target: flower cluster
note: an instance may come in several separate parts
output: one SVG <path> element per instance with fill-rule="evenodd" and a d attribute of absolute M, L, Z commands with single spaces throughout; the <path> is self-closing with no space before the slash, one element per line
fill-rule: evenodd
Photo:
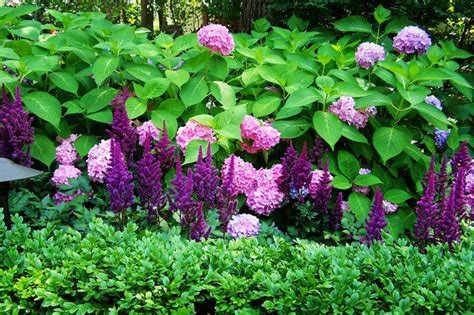
<path fill-rule="evenodd" d="M 232 184 L 233 186 L 234 176 L 235 156 L 231 155 L 229 159 L 225 161 L 228 162 L 228 168 L 226 174 L 222 180 L 222 185 L 218 188 L 217 199 L 217 205 L 219 220 L 221 224 L 220 228 L 222 232 L 226 233 L 228 225 L 232 215 L 238 213 L 238 207 L 237 193 L 233 191 Z"/>
<path fill-rule="evenodd" d="M 399 32 L 393 39 L 393 46 L 399 53 L 408 54 L 416 53 L 419 54 L 425 54 L 427 50 L 431 45 L 431 40 L 427 32 L 420 28 L 416 26 L 407 26 L 402 29 Z"/>
<path fill-rule="evenodd" d="M 225 26 L 217 24 L 210 24 L 203 27 L 197 32 L 198 40 L 199 45 L 204 46 L 208 48 L 213 52 L 218 52 L 224 55 L 229 55 L 234 49 L 234 41 L 232 36 L 229 31 Z"/>
<path fill-rule="evenodd" d="M 387 223 L 385 219 L 384 211 L 383 206 L 383 195 L 381 192 L 379 187 L 377 187 L 375 195 L 374 203 L 369 214 L 370 219 L 366 221 L 366 235 L 362 242 L 370 246 L 372 244 L 376 241 L 383 242 L 381 231 L 386 227 Z"/>
<path fill-rule="evenodd" d="M 240 127 L 241 129 L 241 135 L 244 140 L 242 144 L 242 148 L 246 151 L 252 154 L 256 153 L 259 151 L 265 151 L 270 149 L 280 142 L 280 132 L 271 126 L 271 122 L 267 121 L 263 122 L 249 115 L 246 115 Z"/>
<path fill-rule="evenodd" d="M 88 154 L 87 163 L 87 170 L 89 178 L 94 182 L 103 183 L 108 172 L 112 168 L 111 162 L 112 158 L 111 149 L 111 139 L 107 140 L 103 140 L 99 143 L 93 146 L 90 150 Z"/>
<path fill-rule="evenodd" d="M 425 103 L 426 103 L 435 107 L 442 111 L 443 109 L 442 103 L 441 102 L 436 96 L 432 95 L 425 97 Z"/>
<path fill-rule="evenodd" d="M 189 120 L 185 126 L 179 128 L 176 137 L 176 141 L 180 149 L 185 153 L 187 145 L 193 140 L 203 140 L 212 143 L 217 141 L 216 136 L 215 138 L 214 132 L 210 127 L 203 125 L 199 123 L 194 120 Z"/>
<path fill-rule="evenodd" d="M 364 42 L 358 46 L 355 56 L 356 61 L 359 66 L 365 69 L 368 69 L 374 65 L 377 61 L 381 61 L 385 59 L 385 51 L 383 47 L 377 44 L 369 42 Z"/>
<path fill-rule="evenodd" d="M 395 213 L 398 209 L 398 205 L 390 202 L 384 199 L 382 204 L 385 214 L 390 214 Z"/>
<path fill-rule="evenodd" d="M 163 122 L 163 126 L 161 130 L 160 139 L 156 142 L 155 149 L 155 155 L 160 164 L 161 169 L 163 174 L 164 174 L 173 167 L 174 163 L 174 158 L 175 146 L 171 144 L 168 134 L 165 122 Z"/>
<path fill-rule="evenodd" d="M 205 160 L 203 157 L 202 151 L 202 147 L 199 148 L 198 159 L 194 166 L 193 181 L 193 188 L 195 193 L 198 200 L 208 203 L 212 207 L 214 207 L 215 203 L 216 194 L 219 180 L 218 176 L 218 170 L 212 164 L 211 146 L 208 144 L 207 152 Z"/>
<path fill-rule="evenodd" d="M 247 204 L 251 210 L 258 214 L 266 216 L 270 215 L 280 204 L 285 199 L 285 195 L 279 188 L 278 182 L 281 174 L 282 166 L 281 164 L 277 164 L 268 169 L 261 169 L 257 170 L 253 189 L 249 192 L 247 192 Z"/>
<path fill-rule="evenodd" d="M 239 215 L 234 215 L 230 221 L 228 225 L 228 232 L 233 238 L 248 237 L 258 236 L 260 229 L 260 224 L 259 219 L 252 215 L 248 214 L 241 214 Z"/>
<path fill-rule="evenodd" d="M 138 139 L 139 144 L 143 146 L 144 146 L 146 139 L 147 135 L 149 135 L 151 141 L 152 140 L 158 141 L 160 137 L 160 132 L 158 128 L 156 127 L 152 121 L 146 121 L 146 122 L 141 125 L 141 126 L 137 127 Z"/>
<path fill-rule="evenodd" d="M 318 190 L 322 182 L 324 175 L 325 177 L 325 172 L 326 171 L 317 169 L 311 172 L 311 181 L 309 185 L 309 194 L 314 198 L 316 198 Z M 332 181 L 333 177 L 332 175 L 328 173 L 328 177 L 329 181 Z"/>
<path fill-rule="evenodd" d="M 371 174 L 371 170 L 366 168 L 360 168 L 358 173 L 360 174 L 358 175 L 362 175 Z"/>
<path fill-rule="evenodd" d="M 61 164 L 68 165 L 73 165 L 79 158 L 78 152 L 77 151 L 74 146 L 75 139 L 76 140 L 79 136 L 80 135 L 72 134 L 66 139 L 58 139 L 60 143 L 60 144 L 56 149 L 56 161 Z"/>
<path fill-rule="evenodd" d="M 451 132 L 451 130 L 450 129 L 446 130 L 438 129 L 440 128 L 435 128 L 434 131 L 435 144 L 437 148 L 442 149 L 446 147 L 447 140 Z"/>
<path fill-rule="evenodd" d="M 230 165 L 234 166 L 233 167 L 233 176 L 231 188 L 233 194 L 245 194 L 253 189 L 254 182 L 256 177 L 256 170 L 251 163 L 245 161 L 239 157 L 234 155 L 231 155 L 225 160 L 221 170 L 222 180 L 226 178 L 230 169 Z"/>
<path fill-rule="evenodd" d="M 333 113 L 339 117 L 343 121 L 358 128 L 363 128 L 367 125 L 369 117 L 375 116 L 377 112 L 375 107 L 369 107 L 364 110 L 360 109 L 360 110 L 355 109 L 355 100 L 351 97 L 343 96 L 329 106 L 328 111 Z"/>
<path fill-rule="evenodd" d="M 81 171 L 73 165 L 63 165 L 61 164 L 54 172 L 53 176 L 51 180 L 56 186 L 67 185 L 69 185 L 69 179 L 76 179 L 81 175 Z"/>

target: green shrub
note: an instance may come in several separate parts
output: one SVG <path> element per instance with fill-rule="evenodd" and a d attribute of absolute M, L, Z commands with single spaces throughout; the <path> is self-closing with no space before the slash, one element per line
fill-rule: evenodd
<path fill-rule="evenodd" d="M 182 240 L 176 230 L 158 234 L 147 231 L 138 234 L 136 225 L 130 223 L 122 233 L 98 220 L 90 225 L 91 231 L 86 236 L 72 230 L 57 230 L 50 226 L 41 230 L 33 231 L 15 216 L 15 225 L 9 232 L 0 224 L 0 237 L 3 241 L 0 247 L 0 309 L 15 314 L 27 311 L 35 313 L 79 313 L 108 312 L 112 314 L 151 313 L 189 314 L 194 312 L 239 313 L 305 313 L 310 314 L 332 312 L 390 311 L 395 313 L 460 312 L 472 309 L 473 302 L 472 237 L 457 245 L 453 253 L 441 246 L 429 246 L 425 255 L 402 240 L 368 248 L 364 246 L 329 247 L 308 241 L 297 241 L 293 244 L 278 238 L 267 240 L 254 238 L 229 241 L 221 239 L 199 243 Z"/>

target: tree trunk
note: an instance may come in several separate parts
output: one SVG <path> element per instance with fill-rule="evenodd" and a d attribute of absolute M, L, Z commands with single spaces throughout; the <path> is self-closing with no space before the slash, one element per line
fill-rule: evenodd
<path fill-rule="evenodd" d="M 157 1 L 157 6 L 158 6 L 157 10 L 159 22 L 159 28 L 160 32 L 165 32 L 167 28 L 167 23 L 166 19 L 165 14 L 166 1 L 162 1 L 164 0 L 160 1 Z"/>
<path fill-rule="evenodd" d="M 252 22 L 255 20 L 265 16 L 266 10 L 266 0 L 242 0 L 242 9 L 240 19 L 240 32 L 249 32 L 252 27 Z"/>
<path fill-rule="evenodd" d="M 141 0 L 141 26 L 149 29 L 152 31 L 154 30 L 153 25 L 154 19 L 153 12 L 153 8 L 149 1 L 150 0 Z"/>

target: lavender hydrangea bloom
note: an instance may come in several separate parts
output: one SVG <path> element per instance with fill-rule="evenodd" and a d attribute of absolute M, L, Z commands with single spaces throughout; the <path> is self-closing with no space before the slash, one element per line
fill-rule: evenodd
<path fill-rule="evenodd" d="M 442 103 L 441 102 L 436 96 L 432 95 L 425 97 L 425 103 L 426 103 L 435 107 L 442 111 L 443 109 Z"/>
<path fill-rule="evenodd" d="M 347 123 L 347 124 L 355 126 L 358 129 L 366 127 L 368 121 L 368 117 L 375 113 L 371 108 L 368 113 L 364 110 L 355 108 L 356 104 L 354 98 L 346 96 L 341 96 L 337 101 L 333 103 L 329 106 L 328 111 L 329 112 L 333 113 L 339 117 L 339 119 Z"/>
<path fill-rule="evenodd" d="M 152 220 L 158 216 L 159 210 L 163 209 L 166 203 L 166 200 L 163 195 L 162 188 L 160 183 L 162 175 L 159 161 L 155 158 L 151 152 L 150 145 L 150 135 L 147 135 L 144 144 L 144 148 L 143 157 L 136 164 L 136 178 L 138 185 L 138 192 L 141 204 L 144 207 L 148 210 L 148 219 Z"/>
<path fill-rule="evenodd" d="M 120 143 L 113 138 L 111 142 L 112 160 L 112 164 L 113 166 L 106 176 L 106 185 L 110 198 L 110 204 L 111 208 L 114 213 L 122 213 L 133 204 L 134 199 L 133 190 L 134 190 L 133 177 L 131 173 L 128 169 L 120 148 Z"/>
<path fill-rule="evenodd" d="M 227 227 L 232 215 L 238 212 L 237 205 L 238 207 L 238 202 L 236 197 L 237 193 L 233 188 L 234 175 L 235 161 L 234 162 L 235 156 L 232 154 L 230 158 L 229 166 L 226 175 L 223 179 L 221 187 L 219 187 L 217 197 L 217 204 L 219 221 L 221 224 L 220 228 L 223 233 L 227 233 Z"/>
<path fill-rule="evenodd" d="M 208 48 L 213 52 L 218 52 L 224 55 L 229 55 L 234 49 L 234 41 L 232 36 L 229 31 L 225 26 L 217 24 L 210 24 L 201 28 L 197 33 L 199 45 L 204 46 Z"/>
<path fill-rule="evenodd" d="M 59 138 L 60 144 L 56 149 L 56 162 L 57 160 L 60 164 L 67 165 L 74 165 L 75 162 L 79 159 L 79 155 L 77 151 L 74 146 L 74 142 L 79 136 L 75 134 L 72 134 L 71 136 L 66 139 L 60 139 Z"/>
<path fill-rule="evenodd" d="M 368 69 L 373 66 L 378 61 L 385 60 L 385 52 L 383 46 L 373 43 L 369 42 L 365 42 L 360 44 L 355 54 L 355 58 L 358 65 L 364 69 Z"/>
<path fill-rule="evenodd" d="M 208 144 L 206 159 L 203 159 L 202 152 L 202 147 L 199 148 L 198 156 L 198 160 L 194 166 L 193 183 L 193 188 L 195 193 L 198 200 L 208 203 L 210 207 L 214 207 L 216 195 L 219 179 L 218 175 L 218 171 L 212 164 L 211 146 Z"/>
<path fill-rule="evenodd" d="M 199 202 L 195 204 L 196 211 L 195 209 L 194 213 L 195 211 L 195 221 L 190 224 L 190 232 L 189 234 L 191 239 L 196 240 L 194 241 L 199 242 L 202 238 L 206 239 L 208 238 L 211 231 L 211 229 L 206 223 L 204 218 L 203 211 L 202 206 L 203 208 L 202 202 Z"/>
<path fill-rule="evenodd" d="M 231 236 L 235 238 L 246 237 L 246 238 L 256 236 L 259 234 L 260 228 L 260 223 L 258 218 L 252 215 L 248 214 L 239 214 L 241 215 L 236 215 L 232 217 L 232 219 L 229 223 L 228 227 L 228 231 Z"/>
<path fill-rule="evenodd" d="M 440 129 L 435 127 L 434 132 L 435 144 L 437 148 L 442 149 L 446 147 L 447 140 L 451 132 L 451 129 L 445 130 Z"/>
<path fill-rule="evenodd" d="M 433 217 L 438 213 L 438 207 L 435 201 L 435 176 L 434 172 L 429 171 L 428 181 L 422 197 L 418 202 L 415 210 L 417 217 L 417 219 L 414 227 L 415 231 L 415 237 L 420 244 L 423 245 L 430 239 L 430 231 L 433 226 L 434 221 Z"/>
<path fill-rule="evenodd" d="M 386 227 L 387 223 L 385 219 L 385 216 L 383 208 L 383 195 L 381 192 L 379 187 L 377 187 L 375 195 L 374 203 L 371 209 L 371 213 L 369 213 L 369 219 L 366 223 L 366 235 L 362 242 L 370 246 L 372 244 L 376 241 L 383 242 L 381 231 Z"/>
<path fill-rule="evenodd" d="M 359 171 L 359 175 L 362 175 L 371 174 L 371 170 L 366 168 L 360 168 Z"/>
<path fill-rule="evenodd" d="M 15 100 L 10 103 L 6 94 L 5 90 L 3 90 L 3 104 L 0 108 L 0 156 L 4 156 L 11 159 L 17 163 L 26 166 L 31 166 L 31 162 L 30 147 L 34 140 L 34 130 L 32 126 L 33 118 L 23 109 L 19 86 L 16 86 Z"/>
<path fill-rule="evenodd" d="M 407 26 L 400 30 L 400 32 L 394 37 L 393 41 L 393 45 L 396 50 L 400 53 L 407 54 L 417 53 L 418 54 L 425 54 L 427 50 L 432 44 L 431 40 L 427 32 L 420 28 L 416 26 Z"/>

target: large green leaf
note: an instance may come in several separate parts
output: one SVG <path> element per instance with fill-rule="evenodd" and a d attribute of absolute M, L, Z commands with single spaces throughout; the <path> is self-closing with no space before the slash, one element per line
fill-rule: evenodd
<path fill-rule="evenodd" d="M 185 107 L 181 100 L 175 99 L 167 99 L 159 105 L 159 109 L 166 111 L 170 113 L 177 118 L 181 116 L 185 110 Z"/>
<path fill-rule="evenodd" d="M 226 83 L 221 81 L 215 81 L 211 83 L 210 87 L 211 93 L 222 106 L 225 109 L 232 107 L 236 104 L 236 98 L 235 93 L 232 87 Z"/>
<path fill-rule="evenodd" d="M 94 145 L 98 143 L 98 139 L 94 136 L 88 135 L 81 135 L 74 143 L 74 145 L 81 158 L 87 155 L 90 150 Z"/>
<path fill-rule="evenodd" d="M 359 186 L 364 186 L 362 187 L 377 185 L 377 184 L 381 184 L 382 182 L 379 178 L 374 175 L 370 174 L 364 174 L 362 175 L 357 175 L 356 179 L 355 177 L 354 183 Z"/>
<path fill-rule="evenodd" d="M 87 115 L 88 118 L 95 121 L 107 124 L 109 124 L 112 122 L 113 118 L 112 110 L 109 108 L 108 108 L 103 109 L 103 110 L 88 114 Z"/>
<path fill-rule="evenodd" d="M 181 99 L 186 106 L 189 107 L 193 105 L 201 102 L 207 95 L 209 91 L 205 76 L 200 75 L 193 78 L 185 84 L 182 88 L 180 93 Z"/>
<path fill-rule="evenodd" d="M 358 193 L 354 192 L 353 192 L 349 195 L 348 202 L 350 210 L 354 213 L 356 217 L 359 221 L 363 221 L 367 216 L 370 211 L 371 203 L 370 199 Z"/>
<path fill-rule="evenodd" d="M 54 144 L 48 137 L 39 134 L 35 134 L 33 143 L 31 146 L 31 156 L 35 159 L 43 163 L 49 168 L 51 164 L 55 159 L 56 149 Z"/>
<path fill-rule="evenodd" d="M 415 109 L 419 112 L 421 116 L 436 127 L 445 130 L 449 129 L 448 128 L 451 124 L 448 119 L 443 112 L 435 107 L 436 106 L 429 105 L 425 103 L 419 103 L 412 106 Z"/>
<path fill-rule="evenodd" d="M 14 50 L 10 48 L 0 47 L 0 57 L 2 57 L 6 59 L 17 60 L 20 58 L 15 52 Z"/>
<path fill-rule="evenodd" d="M 240 126 L 245 116 L 246 112 L 246 106 L 244 105 L 237 105 L 239 106 L 232 107 L 220 113 L 215 116 L 216 128 L 219 129 L 224 129 L 226 126 L 231 125 Z"/>
<path fill-rule="evenodd" d="M 253 113 L 255 117 L 260 117 L 268 115 L 276 111 L 280 105 L 281 101 L 282 100 L 278 97 L 274 96 L 269 96 L 258 99 L 254 104 L 253 107 Z"/>
<path fill-rule="evenodd" d="M 384 193 L 384 199 L 393 203 L 400 204 L 412 198 L 413 198 L 410 194 L 403 190 L 399 189 L 392 189 Z"/>
<path fill-rule="evenodd" d="M 295 108 L 302 107 L 306 108 L 310 107 L 311 104 L 318 101 L 322 101 L 322 96 L 318 93 L 316 89 L 312 88 L 306 88 L 297 91 L 290 95 L 287 100 L 283 108 Z"/>
<path fill-rule="evenodd" d="M 343 190 L 350 189 L 352 186 L 351 182 L 344 176 L 340 175 L 336 175 L 331 182 L 331 186 L 332 186 L 337 189 Z"/>
<path fill-rule="evenodd" d="M 147 107 L 146 103 L 136 98 L 132 97 L 131 97 L 129 98 L 128 98 L 125 105 L 128 116 L 130 119 L 134 119 L 142 115 L 146 112 L 147 108 Z"/>
<path fill-rule="evenodd" d="M 131 63 L 129 64 L 128 64 L 124 67 L 126 72 L 135 78 L 143 82 L 146 82 L 153 79 L 161 76 L 161 75 L 160 71 L 156 68 L 150 65 L 146 64 L 137 64 Z"/>
<path fill-rule="evenodd" d="M 352 153 L 342 150 L 338 152 L 338 167 L 341 172 L 347 177 L 352 180 L 357 176 L 360 168 L 360 165 L 358 160 Z"/>
<path fill-rule="evenodd" d="M 146 82 L 144 88 L 140 89 L 138 89 L 135 91 L 137 95 L 138 96 L 143 99 L 146 100 L 159 97 L 165 93 L 168 88 L 170 84 L 170 80 L 166 78 L 156 78 Z"/>
<path fill-rule="evenodd" d="M 38 91 L 30 93 L 23 97 L 23 101 L 30 112 L 47 121 L 57 128 L 59 128 L 59 125 L 61 117 L 61 104 L 55 97 L 50 94 L 45 92 Z"/>
<path fill-rule="evenodd" d="M 96 81 L 97 85 L 99 85 L 113 73 L 118 67 L 120 63 L 120 58 L 118 57 L 114 57 L 104 56 L 97 59 L 92 68 L 92 72 Z"/>
<path fill-rule="evenodd" d="M 372 94 L 358 99 L 356 101 L 356 108 L 365 108 L 371 106 L 391 106 L 393 102 L 392 103 L 392 99 L 388 96 L 380 93 L 374 92 Z"/>
<path fill-rule="evenodd" d="M 338 117 L 331 113 L 319 111 L 314 114 L 313 119 L 313 125 L 316 131 L 330 146 L 334 151 L 334 146 L 342 135 L 342 130 L 343 124 L 338 118 Z"/>
<path fill-rule="evenodd" d="M 185 70 L 184 69 L 174 70 L 176 71 L 166 70 L 165 72 L 166 76 L 169 80 L 180 88 L 184 84 L 189 81 L 190 77 L 189 73 Z"/>
<path fill-rule="evenodd" d="M 376 150 L 382 158 L 384 162 L 391 158 L 396 156 L 401 153 L 404 149 L 410 142 L 410 138 L 407 134 L 402 131 L 397 127 L 383 127 L 376 130 L 373 137 L 373 143 Z"/>
<path fill-rule="evenodd" d="M 281 133 L 281 138 L 286 139 L 291 139 L 296 138 L 306 133 L 311 125 L 308 121 L 303 118 L 294 118 L 296 119 L 284 120 L 278 120 L 271 125 Z"/>
<path fill-rule="evenodd" d="M 165 122 L 166 126 L 170 139 L 173 139 L 176 134 L 177 129 L 178 127 L 176 118 L 170 113 L 166 111 L 162 110 L 156 110 L 152 112 L 152 114 L 151 119 L 155 125 L 156 126 L 163 126 L 163 122 Z"/>
<path fill-rule="evenodd" d="M 354 127 L 346 124 L 342 124 L 342 136 L 355 142 L 363 143 L 368 144 L 368 142 L 367 138 Z"/>
<path fill-rule="evenodd" d="M 59 88 L 63 90 L 77 95 L 79 84 L 78 82 L 72 74 L 65 72 L 54 72 L 56 73 L 51 73 L 49 76 L 50 80 Z"/>
<path fill-rule="evenodd" d="M 352 16 L 341 19 L 335 22 L 334 25 L 339 31 L 346 32 L 355 32 L 370 33 L 372 32 L 372 28 L 371 26 L 363 17 L 359 16 Z"/>
<path fill-rule="evenodd" d="M 106 107 L 110 104 L 116 95 L 117 91 L 114 89 L 106 87 L 99 87 L 101 88 L 94 89 L 89 92 L 82 97 L 80 101 L 81 107 L 86 109 L 87 113 L 91 114 L 92 113 L 97 112 Z"/>
<path fill-rule="evenodd" d="M 205 154 L 206 150 L 207 150 L 208 142 L 203 140 L 192 140 L 187 146 L 186 150 L 184 165 L 196 162 L 198 158 L 198 156 L 199 148 L 202 147 L 203 154 Z M 219 147 L 217 143 L 211 143 L 211 155 L 213 155 L 218 151 Z"/>

